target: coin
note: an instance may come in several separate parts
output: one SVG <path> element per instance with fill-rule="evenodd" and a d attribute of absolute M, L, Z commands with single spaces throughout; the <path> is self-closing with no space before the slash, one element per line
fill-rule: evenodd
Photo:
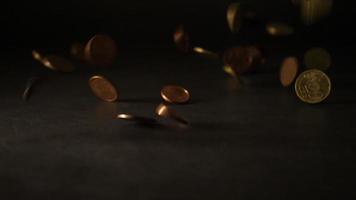
<path fill-rule="evenodd" d="M 156 110 L 156 114 L 161 117 L 166 119 L 170 119 L 179 123 L 183 125 L 187 125 L 189 123 L 186 120 L 179 115 L 178 115 L 176 111 L 175 111 L 169 107 L 163 104 L 161 104 L 157 106 Z"/>
<path fill-rule="evenodd" d="M 38 77 L 31 77 L 28 81 L 26 85 L 26 87 L 23 93 L 22 98 L 25 101 L 27 101 L 29 98 L 31 96 L 34 85 L 38 82 L 40 78 Z"/>
<path fill-rule="evenodd" d="M 307 68 L 312 68 L 326 71 L 330 66 L 331 64 L 331 57 L 327 50 L 326 50 L 322 48 L 315 48 L 308 50 L 305 54 L 304 58 Z"/>
<path fill-rule="evenodd" d="M 301 8 L 301 16 L 302 20 L 306 25 L 310 25 L 314 24 L 322 19 L 326 16 L 330 14 L 333 4 L 333 0 L 301 0 L 300 4 Z"/>
<path fill-rule="evenodd" d="M 161 97 L 166 101 L 170 103 L 173 103 L 180 104 L 188 102 L 190 98 L 190 94 L 188 90 L 180 86 L 172 85 L 166 85 L 168 86 L 164 86 L 161 90 Z"/>
<path fill-rule="evenodd" d="M 232 33 L 234 33 L 238 32 L 241 26 L 241 24 L 242 18 L 240 12 L 241 14 L 240 4 L 238 3 L 231 3 L 228 7 L 226 15 L 227 19 L 227 21 L 229 28 Z"/>
<path fill-rule="evenodd" d="M 295 79 L 298 71 L 299 66 L 298 59 L 295 57 L 286 57 L 282 63 L 280 70 L 280 78 L 281 84 L 285 87 L 287 87 L 291 85 Z"/>
<path fill-rule="evenodd" d="M 108 80 L 102 76 L 92 76 L 89 80 L 89 82 L 88 82 L 91 89 L 95 96 L 104 101 L 111 102 L 112 102 L 116 101 L 118 98 L 118 93 L 116 87 Z"/>
<path fill-rule="evenodd" d="M 155 124 L 157 121 L 153 118 L 138 116 L 137 116 L 130 114 L 118 114 L 116 118 L 119 119 L 130 121 L 141 124 Z"/>
<path fill-rule="evenodd" d="M 84 45 L 80 43 L 73 43 L 70 49 L 70 54 L 75 58 L 79 60 L 83 60 L 85 59 L 84 54 Z"/>
<path fill-rule="evenodd" d="M 94 35 L 89 41 L 86 45 L 84 50 L 85 58 L 88 62 L 96 66 L 108 66 L 112 65 L 117 55 L 117 47 L 114 40 L 109 36 L 105 35 Z"/>
<path fill-rule="evenodd" d="M 46 67 L 50 69 L 55 71 L 66 72 L 71 72 L 75 70 L 75 67 L 71 62 L 64 58 L 60 56 L 54 55 L 50 55 L 45 57 L 42 59 L 42 64 Z"/>
<path fill-rule="evenodd" d="M 42 62 L 43 58 L 42 56 L 38 51 L 34 50 L 32 52 L 32 57 L 36 60 L 40 62 Z"/>
<path fill-rule="evenodd" d="M 231 67 L 231 66 L 226 65 L 224 66 L 223 67 L 223 71 L 232 77 L 234 77 L 235 79 L 236 75 L 235 72 Z"/>
<path fill-rule="evenodd" d="M 305 71 L 299 75 L 295 83 L 295 90 L 298 97 L 304 102 L 312 104 L 319 103 L 326 99 L 329 95 L 331 90 L 331 83 L 329 77 L 323 72 L 319 70 L 315 69 Z"/>
<path fill-rule="evenodd" d="M 205 56 L 216 59 L 220 58 L 218 57 L 220 56 L 216 53 L 212 51 L 204 49 L 205 48 L 199 47 L 194 47 L 193 50 L 194 52 L 199 54 Z"/>
<path fill-rule="evenodd" d="M 293 27 L 292 27 L 287 24 L 283 23 L 279 23 L 273 22 L 275 23 L 269 23 L 266 25 L 266 29 L 269 34 L 273 36 L 285 36 L 293 34 L 294 30 Z"/>
<path fill-rule="evenodd" d="M 190 50 L 190 41 L 188 33 L 186 32 L 184 27 L 183 25 L 179 25 L 176 29 L 173 35 L 173 39 L 178 49 L 186 53 L 188 53 Z"/>
<path fill-rule="evenodd" d="M 250 53 L 246 48 L 242 47 L 233 47 L 226 50 L 223 55 L 223 62 L 225 66 L 229 66 L 234 70 L 235 74 L 241 74 L 246 72 L 250 70 L 251 67 L 253 62 L 253 58 Z"/>

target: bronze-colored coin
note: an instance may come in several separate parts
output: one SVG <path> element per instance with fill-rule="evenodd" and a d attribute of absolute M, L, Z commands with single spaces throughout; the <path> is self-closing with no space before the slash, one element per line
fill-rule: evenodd
<path fill-rule="evenodd" d="M 299 63 L 297 58 L 295 57 L 286 57 L 282 63 L 280 70 L 280 78 L 281 84 L 285 87 L 287 87 L 291 85 L 295 79 L 297 75 L 299 67 Z"/>
<path fill-rule="evenodd" d="M 51 56 L 47 56 L 44 58 L 42 60 L 43 65 L 48 68 L 55 71 L 66 72 L 71 72 L 75 70 L 75 66 L 68 60 L 60 56 L 54 55 L 49 55 Z"/>
<path fill-rule="evenodd" d="M 32 52 L 32 57 L 36 60 L 42 63 L 43 57 L 38 51 L 34 50 Z"/>
<path fill-rule="evenodd" d="M 112 65 L 117 55 L 117 47 L 114 40 L 109 36 L 105 35 L 94 35 L 96 36 L 92 37 L 86 45 L 84 50 L 85 58 L 88 62 L 96 66 L 103 66 L 103 67 Z"/>
<path fill-rule="evenodd" d="M 26 85 L 26 87 L 23 93 L 22 98 L 25 101 L 27 101 L 31 95 L 33 90 L 34 85 L 40 80 L 40 77 L 31 77 L 28 81 Z"/>
<path fill-rule="evenodd" d="M 304 57 L 307 68 L 323 70 L 324 71 L 328 69 L 330 67 L 331 63 L 331 57 L 327 50 L 326 50 L 322 48 L 315 48 L 311 49 L 306 52 Z"/>
<path fill-rule="evenodd" d="M 170 119 L 175 121 L 181 124 L 186 125 L 189 123 L 183 118 L 179 115 L 178 115 L 176 111 L 175 111 L 169 107 L 163 104 L 160 104 L 156 109 L 156 114 L 161 117 L 166 119 Z"/>
<path fill-rule="evenodd" d="M 227 19 L 227 21 L 229 28 L 232 33 L 235 33 L 239 31 L 241 26 L 242 21 L 241 8 L 239 3 L 233 3 L 228 6 L 228 7 L 226 15 Z"/>
<path fill-rule="evenodd" d="M 91 89 L 95 96 L 104 101 L 111 102 L 112 102 L 116 101 L 118 98 L 118 92 L 116 88 L 110 81 L 105 78 L 101 76 L 94 76 L 89 79 L 89 82 L 88 82 Z"/>
<path fill-rule="evenodd" d="M 229 66 L 234 70 L 235 74 L 241 74 L 246 72 L 250 70 L 253 62 L 253 58 L 250 53 L 246 48 L 242 47 L 232 47 L 224 52 L 223 57 L 223 62 L 225 66 Z"/>
<path fill-rule="evenodd" d="M 322 19 L 326 16 L 330 14 L 333 4 L 333 0 L 300 0 L 301 12 L 301 16 L 302 20 L 306 25 L 310 25 L 314 24 Z"/>
<path fill-rule="evenodd" d="M 70 50 L 70 54 L 75 58 L 79 60 L 83 60 L 85 59 L 84 54 L 84 45 L 80 43 L 75 43 L 73 44 L 72 45 Z"/>
<path fill-rule="evenodd" d="M 212 51 L 205 49 L 201 47 L 194 47 L 193 50 L 194 52 L 204 56 L 216 59 L 220 58 L 218 57 L 220 56 L 216 53 Z"/>
<path fill-rule="evenodd" d="M 168 86 L 164 86 L 161 90 L 161 97 L 166 101 L 170 103 L 173 103 L 180 104 L 188 102 L 190 98 L 190 94 L 188 90 L 182 87 L 174 85 L 166 85 Z"/>
<path fill-rule="evenodd" d="M 290 35 L 294 33 L 294 28 L 284 23 L 270 23 L 266 25 L 266 29 L 269 34 L 273 36 L 285 36 Z"/>
<path fill-rule="evenodd" d="M 295 83 L 295 90 L 298 97 L 304 102 L 312 104 L 319 103 L 326 99 L 329 95 L 331 90 L 331 83 L 329 77 L 323 72 L 319 70 L 313 69 L 305 71 L 303 73 L 299 75 Z"/>
<path fill-rule="evenodd" d="M 189 35 L 185 30 L 184 26 L 183 25 L 179 25 L 176 29 L 173 35 L 173 39 L 178 49 L 186 53 L 188 53 L 190 50 L 190 42 Z"/>
<path fill-rule="evenodd" d="M 119 119 L 120 119 L 133 122 L 141 124 L 152 124 L 156 123 L 156 120 L 153 118 L 138 116 L 137 116 L 130 114 L 118 114 L 116 118 Z"/>

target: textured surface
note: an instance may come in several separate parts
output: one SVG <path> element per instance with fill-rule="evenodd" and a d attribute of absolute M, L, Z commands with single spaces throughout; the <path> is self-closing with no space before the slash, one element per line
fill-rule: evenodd
<path fill-rule="evenodd" d="M 254 74 L 244 77 L 244 87 L 237 91 L 229 90 L 229 81 L 218 62 L 192 56 L 186 56 L 163 51 L 141 51 L 121 55 L 121 60 L 112 69 L 98 70 L 83 66 L 71 74 L 60 74 L 45 72 L 29 58 L 13 60 L 11 56 L 3 60 L 1 65 L 0 128 L 0 199 L 282 199 L 318 199 L 344 196 L 348 198 L 355 197 L 354 182 L 356 132 L 354 116 L 356 112 L 355 80 L 352 74 L 336 70 L 330 74 L 333 84 L 332 94 L 326 103 L 310 106 L 298 100 L 293 90 L 281 88 L 277 73 Z M 176 110 L 190 122 L 191 126 L 185 129 L 162 127 L 145 127 L 111 119 L 112 114 L 123 112 L 152 116 L 155 108 L 161 101 L 159 93 L 163 84 L 180 84 L 191 90 L 192 101 L 189 105 L 174 106 Z M 95 74 L 105 75 L 118 85 L 120 93 L 120 102 L 114 104 L 101 102 L 93 96 L 87 84 L 88 78 Z M 38 85 L 27 104 L 20 99 L 27 79 L 34 73 L 44 73 L 48 77 Z M 266 64 L 275 68 L 280 64 L 271 62 Z M 345 61 L 340 56 L 337 60 Z M 337 68 L 337 61 L 332 67 Z"/>

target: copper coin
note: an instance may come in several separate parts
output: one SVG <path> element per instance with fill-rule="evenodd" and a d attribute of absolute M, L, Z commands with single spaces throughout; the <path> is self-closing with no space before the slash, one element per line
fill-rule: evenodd
<path fill-rule="evenodd" d="M 168 86 L 164 86 L 161 90 L 161 97 L 166 101 L 170 103 L 175 103 L 179 104 L 188 102 L 190 98 L 190 94 L 188 90 L 182 87 L 174 85 L 166 85 Z"/>
<path fill-rule="evenodd" d="M 178 49 L 186 53 L 190 51 L 190 41 L 188 33 L 185 30 L 183 25 L 179 25 L 176 29 L 173 35 L 173 39 Z"/>
<path fill-rule="evenodd" d="M 94 76 L 90 78 L 88 83 L 91 89 L 95 96 L 104 101 L 111 102 L 113 102 L 117 100 L 118 98 L 118 93 L 116 87 L 109 81 L 105 78 L 101 76 Z"/>
<path fill-rule="evenodd" d="M 175 111 L 166 105 L 162 104 L 161 104 L 157 106 L 156 110 L 156 114 L 161 117 L 164 118 L 173 120 L 181 124 L 186 125 L 189 123 L 186 120 L 176 113 L 176 111 Z"/>
<path fill-rule="evenodd" d="M 281 84 L 285 87 L 287 87 L 291 85 L 295 79 L 297 75 L 299 66 L 298 59 L 295 57 L 289 57 L 285 58 L 281 66 L 280 71 L 280 78 Z"/>
<path fill-rule="evenodd" d="M 141 124 L 152 124 L 156 123 L 156 120 L 153 118 L 138 116 L 137 116 L 130 114 L 118 114 L 116 118 L 119 119 L 123 120 L 130 121 Z"/>
<path fill-rule="evenodd" d="M 51 55 L 42 59 L 42 62 L 44 66 L 48 68 L 56 71 L 65 72 L 71 72 L 75 70 L 75 66 L 68 60 L 60 56 L 55 55 Z"/>
<path fill-rule="evenodd" d="M 313 69 L 317 69 L 325 71 L 326 70 L 330 67 L 331 63 L 331 57 L 329 53 L 326 49 L 320 48 L 312 48 L 306 52 L 304 57 L 307 68 Z"/>
<path fill-rule="evenodd" d="M 75 43 L 73 44 L 72 45 L 70 50 L 70 54 L 75 58 L 79 60 L 83 60 L 85 59 L 84 56 L 84 45 L 80 43 Z"/>
<path fill-rule="evenodd" d="M 86 45 L 84 50 L 85 58 L 88 62 L 96 66 L 108 66 L 112 65 L 117 55 L 117 47 L 114 40 L 109 36 L 105 35 L 94 35 L 96 36 L 92 37 Z"/>
<path fill-rule="evenodd" d="M 250 70 L 251 67 L 253 62 L 253 58 L 250 53 L 246 48 L 242 47 L 234 47 L 225 51 L 223 55 L 223 61 L 224 65 L 230 66 L 235 72 L 235 74 L 241 74 L 246 72 Z"/>

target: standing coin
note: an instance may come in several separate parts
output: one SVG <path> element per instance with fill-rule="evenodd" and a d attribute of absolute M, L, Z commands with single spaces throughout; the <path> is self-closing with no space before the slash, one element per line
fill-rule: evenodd
<path fill-rule="evenodd" d="M 179 25 L 176 29 L 173 35 L 173 39 L 178 49 L 182 51 L 183 52 L 188 53 L 190 50 L 190 41 L 188 33 L 185 30 L 183 25 Z"/>
<path fill-rule="evenodd" d="M 113 102 L 117 100 L 118 98 L 118 93 L 116 87 L 109 81 L 105 78 L 101 76 L 92 76 L 89 80 L 89 82 L 88 82 L 91 89 L 95 96 L 104 101 L 111 102 Z"/>
<path fill-rule="evenodd" d="M 285 87 L 287 87 L 291 85 L 295 79 L 298 72 L 299 65 L 298 63 L 298 59 L 295 57 L 288 57 L 286 58 L 285 58 L 281 66 L 280 71 L 280 78 L 281 84 Z"/>
<path fill-rule="evenodd" d="M 75 70 L 75 67 L 71 62 L 64 58 L 60 56 L 55 55 L 51 55 L 42 59 L 42 62 L 44 66 L 55 71 L 66 72 L 71 72 Z"/>
<path fill-rule="evenodd" d="M 304 57 L 306 66 L 311 69 L 317 69 L 325 71 L 326 70 L 330 67 L 331 63 L 331 57 L 327 50 L 326 50 L 322 48 L 314 48 L 312 49 L 311 49 L 306 52 Z"/>
<path fill-rule="evenodd" d="M 95 36 L 91 38 L 87 44 L 86 44 L 84 52 L 86 60 L 90 63 L 97 66 L 108 66 L 112 65 L 117 55 L 117 47 L 114 40 L 109 36 L 105 35 L 95 35 Z"/>
<path fill-rule="evenodd" d="M 303 73 L 299 75 L 295 83 L 295 90 L 298 97 L 304 102 L 312 104 L 319 103 L 326 99 L 329 95 L 331 90 L 331 83 L 329 77 L 323 72 L 319 70 L 313 69 L 305 71 Z"/>
<path fill-rule="evenodd" d="M 190 98 L 190 94 L 188 90 L 182 87 L 174 85 L 166 85 L 168 86 L 164 86 L 161 90 L 161 97 L 166 101 L 170 103 L 173 103 L 180 104 L 188 102 Z"/>

